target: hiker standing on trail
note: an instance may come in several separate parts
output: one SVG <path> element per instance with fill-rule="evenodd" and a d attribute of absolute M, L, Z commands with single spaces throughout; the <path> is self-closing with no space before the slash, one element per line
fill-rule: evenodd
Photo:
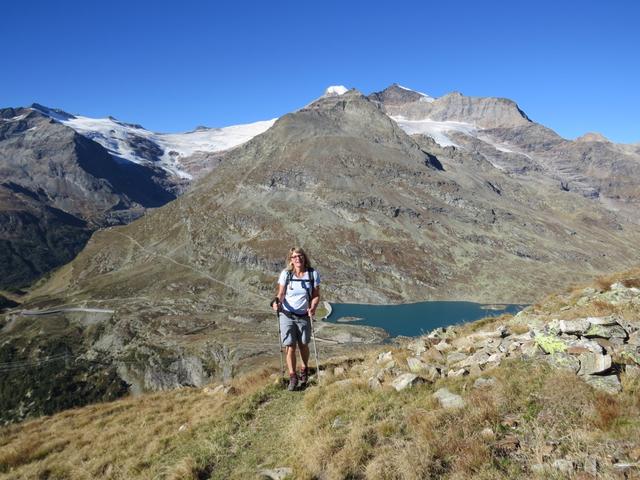
<path fill-rule="evenodd" d="M 308 380 L 308 365 L 310 353 L 309 344 L 311 337 L 311 329 L 310 316 L 313 317 L 320 300 L 319 286 L 320 278 L 317 271 L 312 268 L 309 258 L 302 248 L 295 247 L 290 249 L 286 260 L 287 268 L 280 273 L 278 281 L 278 293 L 272 304 L 272 308 L 279 313 L 281 342 L 286 348 L 286 361 L 289 372 L 289 391 L 295 390 L 299 383 L 301 387 L 305 387 Z M 302 366 L 299 377 L 296 373 L 296 347 L 299 347 Z"/>

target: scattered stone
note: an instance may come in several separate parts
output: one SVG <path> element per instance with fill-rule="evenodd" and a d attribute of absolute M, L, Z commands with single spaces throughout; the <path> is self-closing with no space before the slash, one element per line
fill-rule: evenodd
<path fill-rule="evenodd" d="M 439 388 L 433 395 L 439 402 L 443 408 L 461 408 L 465 406 L 465 402 L 463 398 L 459 395 L 452 393 L 448 389 L 444 388 Z"/>
<path fill-rule="evenodd" d="M 476 379 L 473 385 L 474 388 L 480 388 L 478 389 L 489 388 L 493 387 L 496 385 L 497 381 L 494 377 L 490 377 L 486 378 L 481 377 Z"/>
<path fill-rule="evenodd" d="M 405 373 L 394 379 L 391 385 L 395 388 L 398 392 L 403 390 L 420 384 L 425 383 L 425 379 L 419 376 L 412 373 Z"/>
<path fill-rule="evenodd" d="M 407 363 L 410 371 L 414 373 L 418 373 L 424 370 L 428 365 L 420 360 L 420 359 L 413 357 L 408 357 L 407 359 Z"/>
<path fill-rule="evenodd" d="M 448 378 L 461 377 L 469 374 L 468 370 L 464 368 L 461 368 L 457 370 L 450 370 L 447 375 Z"/>
<path fill-rule="evenodd" d="M 265 480 L 284 480 L 288 478 L 292 478 L 293 472 L 292 468 L 286 467 L 280 467 L 273 469 L 263 469 L 258 471 L 258 475 Z"/>
<path fill-rule="evenodd" d="M 585 472 L 593 476 L 597 476 L 598 474 L 598 468 L 599 466 L 597 458 L 592 456 L 588 456 L 590 457 L 585 458 L 583 462 L 583 468 Z"/>
<path fill-rule="evenodd" d="M 571 474 L 575 470 L 575 466 L 573 461 L 565 459 L 556 459 L 552 464 L 553 468 L 560 472 L 567 474 Z"/>
<path fill-rule="evenodd" d="M 447 362 L 451 365 L 461 362 L 467 358 L 467 355 L 463 353 L 454 351 L 454 352 L 449 353 L 447 356 Z"/>
<path fill-rule="evenodd" d="M 347 421 L 342 418 L 343 417 L 337 416 L 332 423 L 332 428 L 337 429 L 343 428 L 348 426 L 349 424 Z"/>
<path fill-rule="evenodd" d="M 467 338 L 474 340 L 478 340 L 496 338 L 502 338 L 508 335 L 508 329 L 504 326 L 500 326 L 494 331 L 483 331 L 470 334 Z"/>
<path fill-rule="evenodd" d="M 445 353 L 450 350 L 453 347 L 444 340 L 441 340 L 440 342 L 435 345 L 434 344 L 434 348 L 440 352 Z"/>
<path fill-rule="evenodd" d="M 543 351 L 535 340 L 531 340 L 523 343 L 520 349 L 523 357 L 528 358 L 533 358 L 543 354 Z"/>
<path fill-rule="evenodd" d="M 420 374 L 427 380 L 432 382 L 440 377 L 440 373 L 437 368 L 431 365 L 425 363 L 420 360 L 413 357 L 408 357 L 407 361 L 409 369 L 412 373 Z"/>
<path fill-rule="evenodd" d="M 590 375 L 603 372 L 611 368 L 612 362 L 611 355 L 606 355 L 589 353 L 579 355 L 578 358 L 580 363 L 580 367 L 578 373 L 580 375 Z"/>
<path fill-rule="evenodd" d="M 208 387 L 204 387 L 202 391 L 208 395 L 215 395 L 219 394 L 230 395 L 236 393 L 236 389 L 231 386 L 222 384 L 212 388 Z M 280 381 L 282 380 L 277 380 Z"/>
<path fill-rule="evenodd" d="M 380 380 L 376 377 L 375 376 L 368 379 L 368 385 L 370 389 L 374 390 L 378 390 L 382 389 L 382 384 Z"/>
<path fill-rule="evenodd" d="M 487 427 L 488 428 L 484 428 L 480 433 L 480 436 L 485 440 L 492 440 L 495 438 L 495 434 L 493 430 L 491 428 Z"/>
<path fill-rule="evenodd" d="M 188 428 L 187 424 L 183 424 L 179 427 L 178 432 L 182 432 L 187 430 Z"/>
<path fill-rule="evenodd" d="M 615 375 L 600 376 L 596 375 L 590 375 L 583 378 L 587 383 L 595 388 L 608 393 L 612 394 L 619 393 L 622 389 L 622 387 L 619 378 Z"/>
<path fill-rule="evenodd" d="M 419 338 L 407 344 L 407 348 L 411 351 L 417 356 L 419 356 L 427 350 L 427 346 L 424 338 Z"/>
<path fill-rule="evenodd" d="M 636 365 L 626 365 L 625 368 L 625 372 L 628 378 L 635 379 L 640 379 L 640 366 Z"/>
<path fill-rule="evenodd" d="M 393 356 L 391 351 L 387 351 L 378 355 L 377 359 L 377 363 L 380 364 L 385 364 L 390 362 L 393 361 Z"/>

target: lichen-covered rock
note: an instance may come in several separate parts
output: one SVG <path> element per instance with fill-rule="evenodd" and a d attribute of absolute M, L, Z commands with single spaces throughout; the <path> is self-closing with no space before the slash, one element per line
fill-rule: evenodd
<path fill-rule="evenodd" d="M 573 373 L 577 373 L 580 368 L 580 362 L 576 356 L 567 353 L 561 352 L 556 353 L 546 357 L 547 362 L 553 367 L 559 369 L 563 369 L 572 371 Z"/>
<path fill-rule="evenodd" d="M 566 343 L 554 335 L 546 334 L 540 334 L 536 335 L 535 340 L 537 344 L 544 352 L 548 354 L 552 354 L 566 351 L 568 347 Z"/>
<path fill-rule="evenodd" d="M 589 329 L 584 335 L 585 337 L 590 338 L 598 337 L 607 339 L 616 338 L 624 339 L 628 337 L 628 335 L 624 328 L 618 324 L 614 325 L 599 325 L 593 324 Z"/>

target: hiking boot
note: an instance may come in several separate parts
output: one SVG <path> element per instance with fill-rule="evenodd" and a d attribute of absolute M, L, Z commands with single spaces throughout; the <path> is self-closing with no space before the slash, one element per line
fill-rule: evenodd
<path fill-rule="evenodd" d="M 296 374 L 294 373 L 292 374 L 290 374 L 290 378 L 288 386 L 288 390 L 291 391 L 295 391 L 298 383 L 298 379 Z"/>
<path fill-rule="evenodd" d="M 308 368 L 302 368 L 298 377 L 300 384 L 301 387 L 305 387 L 307 385 L 308 379 Z"/>

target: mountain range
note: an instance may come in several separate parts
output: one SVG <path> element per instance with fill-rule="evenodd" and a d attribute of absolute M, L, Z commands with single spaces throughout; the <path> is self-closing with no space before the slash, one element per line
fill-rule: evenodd
<path fill-rule="evenodd" d="M 76 257 L 20 298 L 21 308 L 51 313 L 44 317 L 58 328 L 37 330 L 43 317 L 5 314 L 0 356 L 3 362 L 37 360 L 45 352 L 73 358 L 80 367 L 72 373 L 47 368 L 33 374 L 46 398 L 60 383 L 101 385 L 96 397 L 118 394 L 122 389 L 134 391 L 201 384 L 213 376 L 227 376 L 273 354 L 274 321 L 266 305 L 288 246 L 304 245 L 323 277 L 323 296 L 330 301 L 386 303 L 442 299 L 529 303 L 567 283 L 637 264 L 640 235 L 640 152 L 638 146 L 614 144 L 595 134 L 571 142 L 528 118 L 515 102 L 506 99 L 467 97 L 455 92 L 438 99 L 396 85 L 367 96 L 353 89 L 333 88 L 311 104 L 252 130 L 238 145 L 225 151 L 167 150 L 168 138 L 148 133 L 139 127 L 120 123 L 110 129 L 93 127 L 58 111 L 46 116 L 42 107 L 2 112 L 5 130 L 31 120 L 0 144 L 4 151 L 15 142 L 24 149 L 33 136 L 48 139 L 38 128 L 56 132 L 76 155 L 74 165 L 101 165 L 91 198 L 99 200 L 97 214 L 75 206 L 75 217 L 99 228 Z M 140 197 L 114 186 L 123 165 L 146 170 L 145 181 L 178 198 L 124 226 L 114 226 L 113 214 L 160 206 L 171 198 Z M 366 341 L 359 328 L 321 323 L 317 332 L 326 342 Z M 14 418 L 40 407 L 21 400 L 4 406 Z M 62 306 L 101 308 L 105 314 L 60 311 Z M 59 210 L 68 214 L 59 195 L 45 194 Z M 97 153 L 80 159 L 78 146 L 87 144 Z M 13 182 L 35 194 L 39 187 Z M 138 141 L 121 132 L 137 132 Z M 55 184 L 65 186 L 66 173 Z M 36 165 L 43 156 L 27 158 Z"/>

